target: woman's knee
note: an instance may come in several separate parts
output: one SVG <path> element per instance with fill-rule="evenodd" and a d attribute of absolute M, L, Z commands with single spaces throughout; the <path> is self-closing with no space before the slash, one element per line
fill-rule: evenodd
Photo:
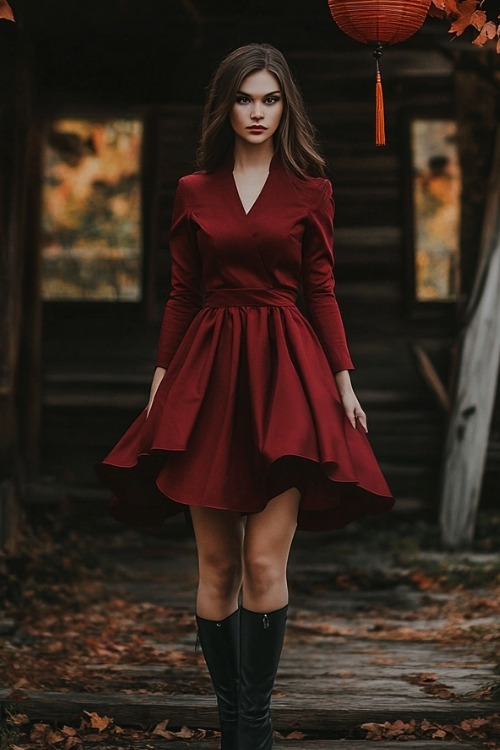
<path fill-rule="evenodd" d="M 281 585 L 286 576 L 286 562 L 273 555 L 263 552 L 247 552 L 244 557 L 244 586 L 251 591 L 256 596 L 264 594 L 277 585 Z"/>
<path fill-rule="evenodd" d="M 241 558 L 235 555 L 228 555 L 213 553 L 204 553 L 199 556 L 199 566 L 200 580 L 204 585 L 213 588 L 214 592 L 219 591 L 225 594 L 233 591 L 241 586 L 242 576 L 242 563 Z"/>

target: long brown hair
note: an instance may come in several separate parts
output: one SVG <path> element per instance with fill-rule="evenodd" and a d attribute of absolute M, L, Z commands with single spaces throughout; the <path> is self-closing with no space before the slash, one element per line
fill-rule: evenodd
<path fill-rule="evenodd" d="M 234 133 L 230 124 L 229 116 L 242 82 L 247 76 L 264 69 L 275 75 L 279 82 L 283 100 L 283 110 L 279 126 L 274 136 L 276 153 L 285 167 L 299 176 L 325 176 L 325 161 L 318 152 L 315 140 L 315 130 L 306 112 L 300 91 L 292 76 L 288 65 L 282 53 L 271 45 L 255 43 L 239 47 L 224 58 L 216 70 L 210 82 L 202 123 L 202 132 L 197 156 L 198 166 L 204 170 L 211 172 L 224 160 L 234 143 Z"/>

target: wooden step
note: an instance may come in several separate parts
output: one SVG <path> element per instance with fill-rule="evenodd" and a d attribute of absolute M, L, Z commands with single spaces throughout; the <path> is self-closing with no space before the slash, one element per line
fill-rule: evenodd
<path fill-rule="evenodd" d="M 96 712 L 113 718 L 118 725 L 131 726 L 135 725 L 146 726 L 168 719 L 171 726 L 188 726 L 210 728 L 218 728 L 218 716 L 215 700 L 212 696 L 117 693 L 64 693 L 33 691 L 9 691 L 3 689 L 0 693 L 0 708 L 23 713 L 33 720 L 55 722 L 71 722 L 81 717 L 84 711 Z M 367 722 L 383 723 L 396 721 L 427 720 L 450 724 L 474 717 L 491 715 L 492 706 L 478 701 L 463 703 L 437 700 L 433 698 L 420 698 L 416 706 L 405 699 L 399 701 L 392 695 L 388 697 L 378 691 L 366 696 L 359 703 L 353 702 L 349 708 L 338 706 L 328 695 L 304 696 L 300 699 L 272 698 L 272 712 L 275 729 L 286 733 L 295 730 L 315 732 L 320 726 L 322 732 L 344 732 Z"/>

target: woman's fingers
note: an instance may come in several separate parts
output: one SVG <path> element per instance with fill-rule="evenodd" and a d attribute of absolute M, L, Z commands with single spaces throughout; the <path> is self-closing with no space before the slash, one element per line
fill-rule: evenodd
<path fill-rule="evenodd" d="M 355 416 L 357 421 L 355 426 L 357 427 L 361 426 L 365 433 L 369 432 L 368 431 L 367 424 L 367 418 L 365 413 L 360 407 L 357 411 Z"/>
<path fill-rule="evenodd" d="M 353 394 L 353 398 L 346 396 L 342 397 L 342 402 L 347 416 L 351 424 L 354 429 L 362 428 L 365 433 L 368 432 L 367 423 L 367 418 L 365 413 L 361 407 L 357 399 Z"/>

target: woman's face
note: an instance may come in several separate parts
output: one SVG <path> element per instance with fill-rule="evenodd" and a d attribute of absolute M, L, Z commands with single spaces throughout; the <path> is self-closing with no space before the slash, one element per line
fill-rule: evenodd
<path fill-rule="evenodd" d="M 236 95 L 236 99 L 230 113 L 230 123 L 237 137 L 246 143 L 261 144 L 269 140 L 274 134 L 278 128 L 283 110 L 283 97 L 278 80 L 275 75 L 266 70 L 261 70 L 244 78 Z"/>

